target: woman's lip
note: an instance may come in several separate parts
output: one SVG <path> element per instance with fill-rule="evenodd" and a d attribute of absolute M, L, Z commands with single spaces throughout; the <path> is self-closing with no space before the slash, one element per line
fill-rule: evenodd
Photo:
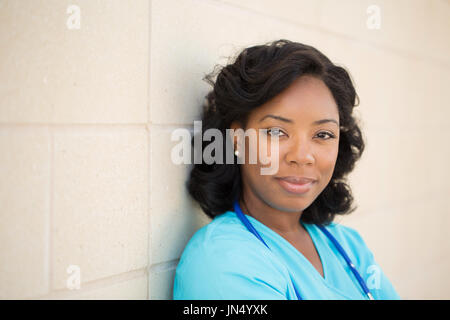
<path fill-rule="evenodd" d="M 307 183 L 302 184 L 292 183 L 282 179 L 277 178 L 279 179 L 276 179 L 283 188 L 290 193 L 301 194 L 308 192 L 313 184 L 315 183 L 315 181 L 311 181 Z"/>

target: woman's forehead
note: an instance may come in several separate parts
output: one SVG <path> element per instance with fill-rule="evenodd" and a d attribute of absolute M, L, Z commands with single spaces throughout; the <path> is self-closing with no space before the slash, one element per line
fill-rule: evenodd
<path fill-rule="evenodd" d="M 252 112 L 251 119 L 252 122 L 272 121 L 277 120 L 288 123 L 294 123 L 307 121 L 312 122 L 324 119 L 333 119 L 339 122 L 339 113 L 337 105 L 330 91 L 321 80 L 313 80 L 313 81 L 293 83 L 290 87 L 257 109 Z M 291 120 L 285 121 L 283 119 Z"/>
<path fill-rule="evenodd" d="M 254 111 L 251 115 L 249 119 L 251 122 L 262 125 L 269 122 L 277 122 L 286 123 L 287 125 L 304 123 L 313 123 L 324 119 L 333 120 L 339 125 L 339 112 L 336 104 L 334 101 L 323 103 L 318 102 L 316 103 L 287 103 L 279 101 L 281 102 L 263 106 Z M 331 121 L 322 121 L 322 123 L 329 122 Z"/>

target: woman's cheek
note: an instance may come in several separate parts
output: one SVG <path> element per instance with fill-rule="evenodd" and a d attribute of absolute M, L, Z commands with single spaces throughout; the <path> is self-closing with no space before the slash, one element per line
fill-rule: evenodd
<path fill-rule="evenodd" d="M 271 139 L 262 135 L 261 135 L 258 140 L 258 145 L 254 152 L 257 156 L 258 160 L 258 164 L 263 167 L 265 167 L 270 166 L 273 162 L 275 160 L 279 160 L 272 157 L 277 157 L 278 152 L 275 151 L 277 150 L 272 150 L 272 148 L 276 147 L 276 144 L 272 143 Z"/>

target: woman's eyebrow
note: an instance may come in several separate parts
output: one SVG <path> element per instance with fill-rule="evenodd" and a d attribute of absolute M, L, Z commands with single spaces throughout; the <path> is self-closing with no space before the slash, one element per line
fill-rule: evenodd
<path fill-rule="evenodd" d="M 293 123 L 294 121 L 290 119 L 289 119 L 279 116 L 268 114 L 270 115 L 266 115 L 258 121 L 261 122 L 267 118 L 272 118 L 285 122 L 289 123 Z M 339 126 L 339 123 L 334 119 L 323 119 L 315 121 L 311 124 L 316 125 L 318 125 L 329 122 L 332 122 Z"/>
<path fill-rule="evenodd" d="M 339 126 L 339 124 L 336 120 L 332 119 L 321 119 L 323 120 L 318 120 L 313 122 L 313 125 L 318 125 L 323 123 L 332 122 Z"/>
<path fill-rule="evenodd" d="M 268 118 L 272 118 L 282 121 L 289 123 L 293 123 L 293 120 L 292 120 L 279 116 L 269 114 L 267 115 L 266 115 L 258 121 L 261 122 L 265 119 Z"/>

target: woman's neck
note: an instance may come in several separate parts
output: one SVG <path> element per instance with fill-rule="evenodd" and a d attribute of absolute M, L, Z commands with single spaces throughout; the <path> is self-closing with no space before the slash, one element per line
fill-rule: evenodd
<path fill-rule="evenodd" d="M 243 213 L 249 215 L 284 237 L 290 238 L 295 237 L 304 236 L 307 231 L 304 228 L 300 222 L 300 219 L 302 212 L 291 212 L 279 210 L 266 203 L 251 193 L 245 193 L 243 197 L 240 198 L 239 204 Z"/>

